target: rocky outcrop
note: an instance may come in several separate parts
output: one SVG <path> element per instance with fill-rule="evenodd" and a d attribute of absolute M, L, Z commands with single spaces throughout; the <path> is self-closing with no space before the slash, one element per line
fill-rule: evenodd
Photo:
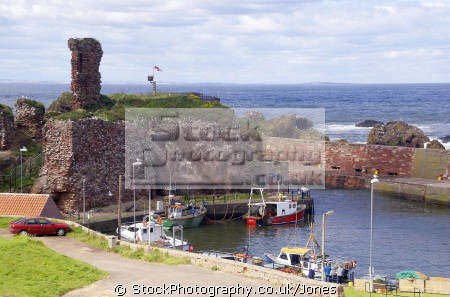
<path fill-rule="evenodd" d="M 379 121 L 373 120 L 366 120 L 362 121 L 356 124 L 356 127 L 374 127 L 376 125 L 384 125 L 384 123 Z"/>
<path fill-rule="evenodd" d="M 307 118 L 303 117 L 297 117 L 296 120 L 296 127 L 301 130 L 306 130 L 313 127 L 314 126 L 313 121 Z"/>
<path fill-rule="evenodd" d="M 445 150 L 445 147 L 437 140 L 433 140 L 429 142 L 428 142 L 426 146 L 426 148 L 432 149 L 436 149 Z"/>
<path fill-rule="evenodd" d="M 250 121 L 250 122 L 257 123 L 264 121 L 265 121 L 265 117 L 263 113 L 258 111 L 248 111 L 245 116 L 244 118 Z"/>
<path fill-rule="evenodd" d="M 12 111 L 10 107 L 2 104 L 0 104 L 0 150 L 3 151 L 8 150 L 13 141 L 14 137 L 14 120 Z"/>
<path fill-rule="evenodd" d="M 26 134 L 35 139 L 40 139 L 42 136 L 42 129 L 44 124 L 44 120 L 45 108 L 43 104 L 38 102 L 34 100 L 23 98 L 19 98 L 15 105 L 16 116 L 14 122 L 15 128 L 20 129 Z"/>
<path fill-rule="evenodd" d="M 72 80 L 71 84 L 72 98 L 72 110 L 85 109 L 87 110 L 100 103 L 101 75 L 99 71 L 100 62 L 103 54 L 101 44 L 96 39 L 90 38 L 72 38 L 68 40 L 68 46 L 72 53 L 71 63 L 72 67 Z"/>
<path fill-rule="evenodd" d="M 419 148 L 423 148 L 425 143 L 429 142 L 429 138 L 425 135 L 423 131 L 418 128 L 401 121 L 397 121 L 395 122 L 390 122 L 385 125 L 375 125 L 369 133 L 367 140 L 367 144 L 373 144 L 395 146 L 402 146 Z"/>

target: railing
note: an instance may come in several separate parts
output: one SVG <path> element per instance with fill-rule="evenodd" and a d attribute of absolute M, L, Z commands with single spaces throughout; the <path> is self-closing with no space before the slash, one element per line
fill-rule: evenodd
<path fill-rule="evenodd" d="M 22 167 L 20 163 L 14 167 L 10 169 L 9 173 L 5 175 L 0 175 L 0 191 L 16 192 L 20 192 L 21 188 L 21 175 L 22 177 L 22 188 L 33 184 L 34 179 L 38 177 L 43 161 L 43 154 L 39 153 L 31 158 L 26 160 L 22 162 Z"/>

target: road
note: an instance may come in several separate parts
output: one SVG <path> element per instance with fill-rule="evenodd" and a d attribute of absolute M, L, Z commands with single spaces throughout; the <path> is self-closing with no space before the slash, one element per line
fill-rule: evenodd
<path fill-rule="evenodd" d="M 88 297 L 119 296 L 114 291 L 115 286 L 119 284 L 123 285 L 127 289 L 127 293 L 123 296 L 147 296 L 150 294 L 133 294 L 133 290 L 132 285 L 136 284 L 148 286 L 168 286 L 171 284 L 185 286 L 231 286 L 252 287 L 254 293 L 258 286 L 268 286 L 269 284 L 259 280 L 246 278 L 235 275 L 191 265 L 180 265 L 172 266 L 156 263 L 150 263 L 139 260 L 135 260 L 122 257 L 117 254 L 98 249 L 68 237 L 47 236 L 35 238 L 44 242 L 47 247 L 67 256 L 90 264 L 110 273 L 106 279 L 98 281 L 86 287 L 72 291 L 64 295 L 66 297 Z M 162 294 L 159 296 L 193 296 L 187 290 L 184 295 L 177 292 L 170 294 Z M 7 230 L 3 229 L 0 232 L 0 236 L 7 236 Z M 229 296 L 225 294 L 218 294 L 214 296 Z M 262 296 L 260 295 L 252 294 L 249 296 Z M 247 296 L 244 293 L 237 296 Z M 208 294 L 201 296 L 211 296 Z M 241 289 L 241 293 L 245 290 Z"/>

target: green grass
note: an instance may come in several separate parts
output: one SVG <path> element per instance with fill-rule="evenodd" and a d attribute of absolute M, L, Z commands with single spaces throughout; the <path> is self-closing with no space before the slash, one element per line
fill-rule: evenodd
<path fill-rule="evenodd" d="M 11 115 L 9 116 L 13 116 L 13 113 L 11 107 L 8 107 L 10 106 L 4 104 L 0 104 L 0 111 L 4 111 L 5 113 Z"/>
<path fill-rule="evenodd" d="M 0 269 L 0 296 L 22 297 L 29 296 L 38 297 L 43 296 L 47 297 L 60 296 L 67 292 L 90 284 L 106 277 L 108 273 L 100 270 L 88 264 L 57 253 L 52 250 L 47 248 L 42 242 L 25 237 L 18 236 L 12 239 L 0 238 L 0 261 L 2 269 Z"/>
<path fill-rule="evenodd" d="M 344 291 L 345 297 L 370 297 L 370 293 L 361 291 L 358 291 L 351 287 L 344 287 Z M 440 297 L 445 296 L 447 295 L 435 294 L 427 293 L 423 293 L 422 297 Z M 398 295 L 402 296 L 413 297 L 414 297 L 414 293 L 404 292 L 398 292 Z M 372 297 L 381 297 L 386 296 L 385 294 L 377 293 L 371 293 Z M 388 293 L 387 296 L 390 297 L 395 297 L 395 290 L 394 292 Z M 416 297 L 419 297 L 418 293 L 416 293 Z"/>
<path fill-rule="evenodd" d="M 65 92 L 50 105 L 45 117 L 48 119 L 56 119 L 77 121 L 84 118 L 95 116 L 109 120 L 114 122 L 125 119 L 125 109 L 128 108 L 221 108 L 225 107 L 218 100 L 208 101 L 201 100 L 198 95 L 190 94 L 170 94 L 166 93 L 150 94 L 128 94 L 118 93 L 110 95 L 101 95 L 99 104 L 91 105 L 88 110 L 83 110 L 71 111 L 71 93 Z"/>
<path fill-rule="evenodd" d="M 83 231 L 81 227 L 73 227 L 71 232 L 67 233 L 67 237 L 68 236 L 91 245 L 95 247 L 109 251 L 114 252 L 124 257 L 132 259 L 139 259 L 148 262 L 162 263 L 170 265 L 187 264 L 191 264 L 190 260 L 186 257 L 179 257 L 169 256 L 168 253 L 161 252 L 159 249 L 153 249 L 146 253 L 141 249 L 134 250 L 127 246 L 117 246 L 112 250 L 108 248 L 108 244 L 106 240 L 100 236 L 93 234 L 88 234 L 87 232 Z"/>
<path fill-rule="evenodd" d="M 56 114 L 71 111 L 72 107 L 71 98 L 71 92 L 64 92 L 54 101 L 53 101 L 47 110 L 46 116 L 51 115 L 51 113 L 55 113 Z"/>
<path fill-rule="evenodd" d="M 127 258 L 143 260 L 143 261 L 157 263 L 163 263 L 168 265 L 191 264 L 190 260 L 186 257 L 175 257 L 171 256 L 166 252 L 162 252 L 158 249 L 153 249 L 146 253 L 143 249 L 134 250 L 127 246 L 118 246 L 112 251 L 122 256 Z"/>
<path fill-rule="evenodd" d="M 24 103 L 28 105 L 37 109 L 41 109 L 44 110 L 45 108 L 43 104 L 35 100 L 24 98 L 20 98 Z"/>
<path fill-rule="evenodd" d="M 11 217 L 0 217 L 0 228 L 9 228 L 10 222 L 12 221 L 16 221 L 20 219 L 21 218 Z"/>

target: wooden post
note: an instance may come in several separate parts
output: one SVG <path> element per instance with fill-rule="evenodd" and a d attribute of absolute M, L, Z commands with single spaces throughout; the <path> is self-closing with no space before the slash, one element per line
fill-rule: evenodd
<path fill-rule="evenodd" d="M 119 182 L 118 199 L 118 235 L 118 240 L 122 239 L 121 238 L 121 199 L 122 179 L 122 175 L 119 175 Z"/>

